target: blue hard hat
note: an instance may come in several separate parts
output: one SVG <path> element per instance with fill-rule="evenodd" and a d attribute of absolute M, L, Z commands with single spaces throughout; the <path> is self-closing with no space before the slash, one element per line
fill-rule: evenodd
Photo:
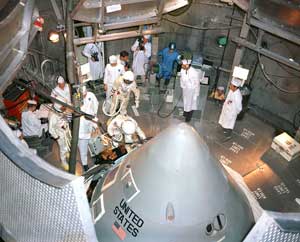
<path fill-rule="evenodd" d="M 176 49 L 176 43 L 174 42 L 170 42 L 169 45 L 169 49 L 174 50 Z"/>

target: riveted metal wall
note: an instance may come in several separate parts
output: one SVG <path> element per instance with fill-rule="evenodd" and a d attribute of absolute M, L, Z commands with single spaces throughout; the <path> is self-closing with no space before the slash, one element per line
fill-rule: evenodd
<path fill-rule="evenodd" d="M 42 182 L 34 178 L 18 167 L 0 151 L 0 223 L 2 231 L 2 236 L 8 233 L 15 241 L 26 242 L 74 242 L 97 241 L 84 189 L 83 182 L 83 178 L 75 179 L 69 183 L 61 187 L 55 187 Z"/>

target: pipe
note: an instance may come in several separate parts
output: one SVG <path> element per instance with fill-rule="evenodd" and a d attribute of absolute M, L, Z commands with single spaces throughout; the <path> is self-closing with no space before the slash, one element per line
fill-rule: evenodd
<path fill-rule="evenodd" d="M 74 30 L 73 21 L 71 17 L 71 13 L 73 9 L 73 0 L 68 0 L 67 2 L 66 25 L 67 34 L 66 47 L 66 54 L 67 70 L 67 74 L 70 84 L 75 84 L 75 82 L 78 82 L 76 77 L 75 74 L 74 62 L 73 39 L 73 34 Z M 79 132 L 80 121 L 80 117 L 73 115 L 72 132 L 72 137 L 70 154 L 69 161 L 69 173 L 75 174 L 76 166 L 76 161 L 77 151 Z M 80 101 L 77 96 L 75 92 L 72 96 L 72 101 L 75 108 L 75 110 L 80 111 Z"/>
<path fill-rule="evenodd" d="M 217 71 L 214 84 L 213 89 L 215 90 L 217 87 L 219 80 L 220 75 L 220 71 L 219 69 L 223 64 L 224 59 L 226 50 L 228 45 L 228 43 L 227 43 L 223 50 L 222 56 L 221 58 L 221 62 L 219 66 L 218 66 L 216 71 Z M 227 40 L 229 39 L 230 31 L 231 30 L 229 27 L 227 34 Z M 234 16 L 235 8 L 235 4 L 233 7 L 231 16 Z M 233 17 L 232 19 L 231 17 L 229 26 L 232 26 Z"/>

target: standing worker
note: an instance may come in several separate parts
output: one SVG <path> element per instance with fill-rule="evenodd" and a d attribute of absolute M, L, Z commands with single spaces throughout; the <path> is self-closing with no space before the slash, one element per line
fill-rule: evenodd
<path fill-rule="evenodd" d="M 106 92 L 106 110 L 108 111 L 110 108 L 111 103 L 110 96 L 112 88 L 114 81 L 120 77 L 124 72 L 124 67 L 122 64 L 118 64 L 117 61 L 117 56 L 113 55 L 109 57 L 109 61 L 110 63 L 106 65 L 104 77 L 104 89 Z"/>
<path fill-rule="evenodd" d="M 140 46 L 144 46 L 145 50 L 145 54 L 147 58 L 148 61 L 151 57 L 152 47 L 152 45 L 150 41 L 151 35 L 144 35 L 142 38 L 140 37 L 137 39 L 136 40 L 134 44 L 133 44 L 131 48 L 132 52 L 135 52 L 139 47 Z"/>
<path fill-rule="evenodd" d="M 191 60 L 183 59 L 182 62 L 181 72 L 180 83 L 182 90 L 183 94 L 184 114 L 185 118 L 185 122 L 190 122 L 192 117 L 193 111 L 197 109 L 197 101 L 200 91 L 200 77 L 199 72 L 198 72 L 192 67 L 191 66 Z"/>
<path fill-rule="evenodd" d="M 69 150 L 69 142 L 68 138 L 70 133 L 70 131 L 66 116 L 67 116 L 66 109 L 67 108 L 62 105 L 54 102 L 53 106 L 54 110 L 49 113 L 49 132 L 53 138 L 57 140 L 59 146 L 60 154 L 60 158 L 62 165 L 65 170 L 68 170 L 68 165 L 67 158 Z M 51 96 L 61 101 L 71 105 L 71 98 L 69 85 L 65 83 L 64 77 L 60 76 L 57 79 L 57 86 L 51 91 Z"/>
<path fill-rule="evenodd" d="M 232 132 L 233 129 L 236 121 L 237 115 L 241 112 L 242 108 L 242 96 L 240 91 L 239 88 L 242 82 L 241 80 L 237 78 L 233 78 L 230 85 L 228 94 L 222 108 L 222 111 L 219 120 L 219 124 L 222 126 L 225 137 L 225 141 L 231 138 Z"/>
<path fill-rule="evenodd" d="M 145 49 L 144 46 L 139 46 L 135 51 L 133 55 L 133 60 L 132 69 L 135 77 L 140 76 L 142 83 L 146 82 L 145 81 L 145 79 L 146 71 L 145 66 L 147 62 L 147 57 L 145 53 Z"/>
<path fill-rule="evenodd" d="M 119 55 L 117 56 L 118 60 L 118 64 L 121 64 L 125 66 L 127 62 L 128 64 L 129 60 L 129 54 L 126 50 L 122 50 L 124 51 L 121 51 Z"/>
<path fill-rule="evenodd" d="M 164 85 L 165 89 L 166 89 L 169 83 L 173 73 L 173 69 L 175 61 L 177 61 L 177 59 L 179 55 L 177 51 L 176 50 L 176 44 L 173 42 L 172 41 L 169 45 L 169 47 L 165 48 L 158 53 L 158 56 L 162 56 L 162 62 L 159 69 L 159 73 L 157 74 L 156 79 L 159 86 L 159 83 L 162 77 L 165 81 L 164 82 Z"/>
<path fill-rule="evenodd" d="M 103 67 L 102 50 L 101 52 L 103 43 L 101 42 L 96 42 L 94 43 L 89 43 L 85 46 L 83 51 L 82 52 L 83 55 L 88 58 L 89 65 L 90 67 L 90 71 L 92 78 L 93 81 L 98 80 L 103 78 Z"/>
<path fill-rule="evenodd" d="M 91 137 L 92 132 L 98 130 L 98 128 L 97 124 L 87 119 L 83 116 L 80 119 L 79 135 L 78 146 L 80 154 L 81 162 L 83 166 L 84 171 L 87 171 L 89 167 L 88 166 L 87 160 L 88 150 L 88 144 Z M 87 91 L 85 86 L 84 85 L 82 89 L 83 99 L 83 104 L 81 107 L 81 111 L 94 116 L 97 116 L 97 114 L 99 103 L 95 95 L 91 92 Z M 94 120 L 97 121 L 97 117 L 95 117 Z"/>
<path fill-rule="evenodd" d="M 58 76 L 57 81 L 57 86 L 52 90 L 51 95 L 53 97 L 57 99 L 70 105 L 71 105 L 71 101 L 70 88 L 68 84 L 66 84 L 64 79 L 62 76 Z M 59 112 L 63 112 L 66 111 L 66 107 L 62 106 L 61 104 L 55 103 L 54 104 L 54 109 Z"/>

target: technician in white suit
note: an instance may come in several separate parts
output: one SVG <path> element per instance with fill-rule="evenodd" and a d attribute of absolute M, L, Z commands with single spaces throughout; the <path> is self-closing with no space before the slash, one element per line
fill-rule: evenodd
<path fill-rule="evenodd" d="M 185 120 L 186 122 L 190 122 L 192 117 L 193 111 L 197 109 L 197 101 L 200 91 L 200 74 L 192 67 L 191 66 L 191 60 L 184 59 L 182 60 L 181 73 L 180 84 L 182 89 L 183 95 L 184 112 Z"/>
<path fill-rule="evenodd" d="M 88 166 L 87 162 L 88 158 L 88 144 L 91 137 L 92 132 L 98 130 L 98 128 L 97 124 L 87 119 L 83 116 L 80 118 L 79 137 L 78 146 L 80 154 L 81 162 L 83 166 L 84 171 L 88 171 Z M 99 103 L 95 95 L 91 92 L 87 91 L 85 86 L 82 87 L 83 100 L 83 104 L 81 107 L 81 111 L 94 116 L 97 116 L 97 114 Z M 93 120 L 97 122 L 97 117 Z"/>
<path fill-rule="evenodd" d="M 111 98 L 110 97 L 112 88 L 115 81 L 117 79 L 125 72 L 124 67 L 122 64 L 118 64 L 117 61 L 117 56 L 113 55 L 109 57 L 109 64 L 106 65 L 104 79 L 104 89 L 106 92 L 106 108 L 107 112 L 109 111 L 111 102 Z"/>
<path fill-rule="evenodd" d="M 231 82 L 228 94 L 225 101 L 223 105 L 222 111 L 219 119 L 219 123 L 222 127 L 224 131 L 226 138 L 231 138 L 231 134 L 235 124 L 237 116 L 241 111 L 242 109 L 242 96 L 240 91 L 239 88 L 241 84 L 241 80 L 237 78 L 233 78 Z"/>
<path fill-rule="evenodd" d="M 102 52 L 101 53 L 103 43 L 101 42 L 95 43 L 89 43 L 85 46 L 83 51 L 82 52 L 83 55 L 88 58 L 89 65 L 90 67 L 90 71 L 92 78 L 92 80 L 98 80 L 102 78 L 103 78 L 104 69 L 103 65 Z"/>

